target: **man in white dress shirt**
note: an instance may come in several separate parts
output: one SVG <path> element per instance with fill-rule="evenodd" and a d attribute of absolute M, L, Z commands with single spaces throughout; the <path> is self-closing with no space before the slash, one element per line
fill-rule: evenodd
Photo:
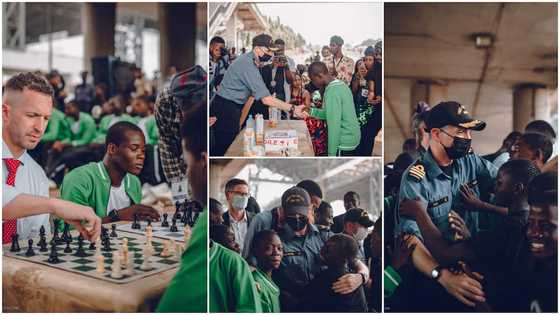
<path fill-rule="evenodd" d="M 49 182 L 43 170 L 25 151 L 36 147 L 43 135 L 52 112 L 53 102 L 53 89 L 44 78 L 31 73 L 22 73 L 14 76 L 5 84 L 3 93 L 2 114 L 3 123 L 2 130 L 3 147 L 2 156 L 2 167 L 3 191 L 2 202 L 3 210 L 2 235 L 3 243 L 8 243 L 14 233 L 19 234 L 20 239 L 27 239 L 38 235 L 40 227 L 44 226 L 48 236 L 50 232 L 49 212 L 73 224 L 77 224 L 80 231 L 88 239 L 96 238 L 100 229 L 100 219 L 96 216 L 91 208 L 56 199 L 49 198 Z M 92 230 L 86 229 L 80 222 L 83 221 L 92 224 Z"/>

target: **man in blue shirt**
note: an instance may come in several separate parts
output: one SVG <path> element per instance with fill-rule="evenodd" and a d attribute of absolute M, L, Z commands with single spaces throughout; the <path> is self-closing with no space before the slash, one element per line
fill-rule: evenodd
<path fill-rule="evenodd" d="M 253 38 L 252 44 L 253 48 L 251 52 L 241 55 L 231 64 L 226 72 L 218 90 L 216 94 L 211 101 L 210 108 L 210 116 L 218 118 L 216 122 L 213 126 L 215 143 L 211 148 L 211 156 L 223 156 L 240 131 L 240 123 L 241 111 L 245 103 L 252 97 L 256 100 L 260 100 L 265 105 L 278 108 L 282 110 L 294 112 L 300 118 L 304 105 L 296 106 L 282 101 L 270 95 L 269 91 L 265 84 L 259 71 L 260 67 L 266 66 L 277 48 L 273 46 L 272 38 L 268 35 L 264 34 L 260 34 Z"/>

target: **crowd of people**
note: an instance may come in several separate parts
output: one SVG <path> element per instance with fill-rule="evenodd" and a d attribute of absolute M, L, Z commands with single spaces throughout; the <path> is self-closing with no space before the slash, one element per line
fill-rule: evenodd
<path fill-rule="evenodd" d="M 206 312 L 206 286 L 195 289 L 189 288 L 189 296 L 184 295 L 184 285 L 191 285 L 191 276 L 199 283 L 206 283 L 207 222 L 206 200 L 207 130 L 206 126 L 207 90 L 206 73 L 199 65 L 175 74 L 168 86 L 159 93 L 155 105 L 156 118 L 150 94 L 131 94 L 130 103 L 126 103 L 122 94 L 103 103 L 104 114 L 97 123 L 90 113 L 84 112 L 83 101 L 67 100 L 61 88 L 56 86 L 52 73 L 45 77 L 39 73 L 18 73 L 6 81 L 3 87 L 3 124 L 2 128 L 3 152 L 2 240 L 4 245 L 15 238 L 27 240 L 38 236 L 42 229 L 48 236 L 56 229 L 62 230 L 64 222 L 60 221 L 60 226 L 52 225 L 51 214 L 74 227 L 87 239 L 93 242 L 99 237 L 102 223 L 139 220 L 159 221 L 161 213 L 153 207 L 142 203 L 141 173 L 146 169 L 147 147 L 150 143 L 161 143 L 163 173 L 168 184 L 178 179 L 187 180 L 192 197 L 184 202 L 189 204 L 196 219 L 189 248 L 185 251 L 179 272 L 158 306 L 160 310 Z M 76 159 L 71 169 L 67 164 L 61 172 L 60 198 L 50 197 L 48 174 L 41 162 L 45 157 L 58 156 L 81 148 L 89 152 L 83 160 Z M 32 154 L 39 144 L 43 146 L 33 160 Z M 101 153 L 101 157 L 92 161 L 96 149 Z M 129 105 L 135 117 L 124 113 Z M 44 139 L 53 133 L 49 142 Z M 60 111 L 59 107 L 64 107 L 65 114 Z"/>
<path fill-rule="evenodd" d="M 216 36 L 211 39 L 209 47 L 209 79 L 211 103 L 210 108 L 211 144 L 210 149 L 213 156 L 223 156 L 250 116 L 262 114 L 264 119 L 269 119 L 269 106 L 281 109 L 281 119 L 304 119 L 308 129 L 316 156 L 372 156 L 375 139 L 382 126 L 382 45 L 381 41 L 365 49 L 364 56 L 355 61 L 343 53 L 344 40 L 339 36 L 331 36 L 330 45 L 323 48 L 323 59 L 319 58 L 308 64 L 296 64 L 286 53 L 284 40 L 279 38 L 273 41 L 269 35 L 261 34 L 253 38 L 252 50 L 237 56 L 227 49 L 223 38 Z"/>
<path fill-rule="evenodd" d="M 557 312 L 557 205 L 557 154 L 552 150 L 557 136 L 553 127 L 544 120 L 530 121 L 523 132 L 510 132 L 496 152 L 482 156 L 472 150 L 472 132 L 484 130 L 486 123 L 471 117 L 462 105 L 456 102 L 442 102 L 431 108 L 428 104 L 420 102 L 412 119 L 412 129 L 416 138 L 406 140 L 403 144 L 403 151 L 393 162 L 386 166 L 384 214 L 385 218 L 385 246 L 384 295 L 386 312 L 422 312 Z"/>
<path fill-rule="evenodd" d="M 255 199 L 250 196 L 249 185 L 244 179 L 232 178 L 225 183 L 224 192 L 228 204 L 223 205 L 217 200 L 210 197 L 209 206 L 210 228 L 210 248 L 209 253 L 210 289 L 209 294 L 210 312 L 364 312 L 381 310 L 381 219 L 373 222 L 368 212 L 360 207 L 360 196 L 355 192 L 347 192 L 344 196 L 345 213 L 333 219 L 333 207 L 326 202 L 321 187 L 313 180 L 304 180 L 282 193 L 280 205 L 269 210 L 262 211 Z"/>

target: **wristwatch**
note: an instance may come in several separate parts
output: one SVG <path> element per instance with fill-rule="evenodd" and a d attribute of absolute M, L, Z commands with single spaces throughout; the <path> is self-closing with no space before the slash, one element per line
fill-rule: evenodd
<path fill-rule="evenodd" d="M 113 223 L 114 222 L 115 222 L 120 220 L 118 212 L 118 210 L 114 209 L 110 211 L 108 215 Z"/>
<path fill-rule="evenodd" d="M 364 273 L 360 273 L 360 274 L 362 277 L 362 285 L 365 285 L 367 281 L 366 279 L 366 275 Z"/>
<path fill-rule="evenodd" d="M 431 277 L 432 279 L 437 281 L 441 275 L 441 270 L 443 269 L 439 266 L 436 266 L 431 272 Z"/>

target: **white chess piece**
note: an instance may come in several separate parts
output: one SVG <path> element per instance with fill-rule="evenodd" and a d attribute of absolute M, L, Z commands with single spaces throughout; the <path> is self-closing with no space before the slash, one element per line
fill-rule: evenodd
<path fill-rule="evenodd" d="M 113 262 L 111 266 L 111 272 L 110 277 L 112 278 L 119 279 L 123 277 L 123 275 L 121 269 L 121 264 L 120 255 L 119 251 L 114 251 L 112 256 Z"/>
<path fill-rule="evenodd" d="M 123 272 L 124 275 L 130 276 L 134 275 L 135 271 L 134 270 L 134 261 L 133 254 L 132 252 L 128 252 L 127 257 L 127 261 L 125 265 L 125 269 L 126 268 Z"/>
<path fill-rule="evenodd" d="M 96 272 L 102 274 L 105 272 L 104 258 L 106 258 L 103 255 L 99 254 L 96 255 L 97 264 L 96 268 Z"/>
<path fill-rule="evenodd" d="M 143 249 L 143 262 L 140 267 L 140 269 L 145 271 L 153 269 L 152 268 L 150 261 L 152 254 L 152 249 L 150 249 L 148 245 L 145 245 Z"/>
<path fill-rule="evenodd" d="M 183 251 L 183 246 L 181 244 L 177 243 L 176 242 L 174 256 L 176 261 L 181 261 L 181 259 Z"/>
<path fill-rule="evenodd" d="M 121 254 L 121 259 L 123 266 L 126 266 L 128 262 L 129 255 L 128 240 L 129 239 L 125 238 L 122 240 L 122 244 L 120 252 Z"/>
<path fill-rule="evenodd" d="M 169 240 L 165 240 L 163 249 L 160 254 L 161 257 L 167 257 L 171 256 L 170 249 L 171 244 Z"/>

